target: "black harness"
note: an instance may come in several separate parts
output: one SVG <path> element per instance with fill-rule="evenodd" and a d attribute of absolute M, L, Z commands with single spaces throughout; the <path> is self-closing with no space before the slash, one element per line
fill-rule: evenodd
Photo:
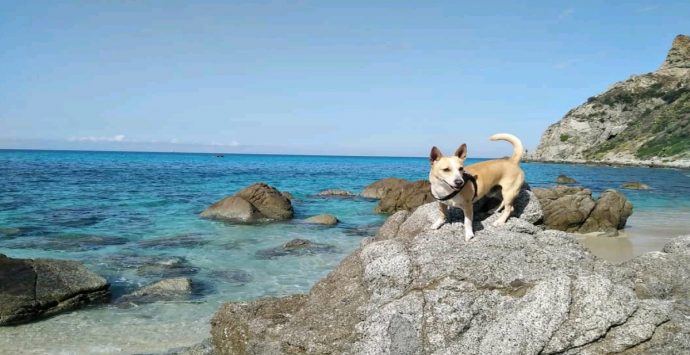
<path fill-rule="evenodd" d="M 458 188 L 454 188 L 448 184 L 444 179 L 440 179 L 453 190 L 450 194 L 440 198 L 436 196 L 432 193 L 435 199 L 439 201 L 446 201 L 451 199 L 455 197 L 464 187 L 469 180 L 474 186 L 474 191 L 473 202 L 477 195 L 477 187 L 476 178 L 472 175 L 465 172 L 464 171 L 463 176 L 464 183 Z"/>

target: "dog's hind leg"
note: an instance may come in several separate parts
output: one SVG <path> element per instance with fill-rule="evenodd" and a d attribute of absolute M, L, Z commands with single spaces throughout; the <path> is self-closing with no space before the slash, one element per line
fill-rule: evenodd
<path fill-rule="evenodd" d="M 504 201 L 501 201 L 501 204 L 495 208 L 492 209 L 488 211 L 489 214 L 493 214 L 497 212 L 500 212 L 504 207 Z"/>
<path fill-rule="evenodd" d="M 513 187 L 509 189 L 504 189 L 502 194 L 503 196 L 503 200 L 502 204 L 505 208 L 499 217 L 493 224 L 495 226 L 505 224 L 507 220 L 510 216 L 514 209 L 513 207 L 513 203 L 515 199 L 519 192 L 521 184 L 516 184 L 517 187 Z"/>
<path fill-rule="evenodd" d="M 441 212 L 441 217 L 440 217 L 432 224 L 431 229 L 439 229 L 442 225 L 446 223 L 448 218 L 448 206 L 447 206 L 443 203 L 439 202 L 438 204 Z"/>

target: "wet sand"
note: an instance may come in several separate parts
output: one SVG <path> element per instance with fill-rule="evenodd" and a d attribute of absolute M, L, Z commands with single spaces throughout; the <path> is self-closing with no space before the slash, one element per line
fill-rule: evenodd
<path fill-rule="evenodd" d="M 660 251 L 668 241 L 678 236 L 690 234 L 690 210 L 672 210 L 670 211 L 635 211 L 628 221 L 625 229 L 620 231 L 618 236 L 614 237 L 588 236 L 579 236 L 578 240 L 597 256 L 614 263 L 621 263 L 650 251 Z"/>

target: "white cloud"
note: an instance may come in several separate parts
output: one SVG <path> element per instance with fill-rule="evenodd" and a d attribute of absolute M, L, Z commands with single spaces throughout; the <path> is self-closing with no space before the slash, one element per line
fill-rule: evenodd
<path fill-rule="evenodd" d="M 99 136 L 87 136 L 71 137 L 68 141 L 79 142 L 121 142 L 125 141 L 125 135 L 121 134 L 109 137 Z"/>
<path fill-rule="evenodd" d="M 232 141 L 228 143 L 221 143 L 213 142 L 209 144 L 213 146 L 228 147 L 237 147 L 241 145 L 238 141 L 232 140 L 234 141 Z"/>

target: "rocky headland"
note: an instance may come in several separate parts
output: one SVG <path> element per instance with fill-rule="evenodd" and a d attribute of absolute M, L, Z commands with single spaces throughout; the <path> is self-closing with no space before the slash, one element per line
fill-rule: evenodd
<path fill-rule="evenodd" d="M 536 150 L 527 155 L 527 160 L 550 162 L 622 164 L 690 168 L 690 36 L 677 35 L 662 66 L 655 72 L 634 76 L 613 85 L 603 93 L 590 97 L 581 105 L 571 110 L 559 121 L 548 127 L 544 133 Z"/>

